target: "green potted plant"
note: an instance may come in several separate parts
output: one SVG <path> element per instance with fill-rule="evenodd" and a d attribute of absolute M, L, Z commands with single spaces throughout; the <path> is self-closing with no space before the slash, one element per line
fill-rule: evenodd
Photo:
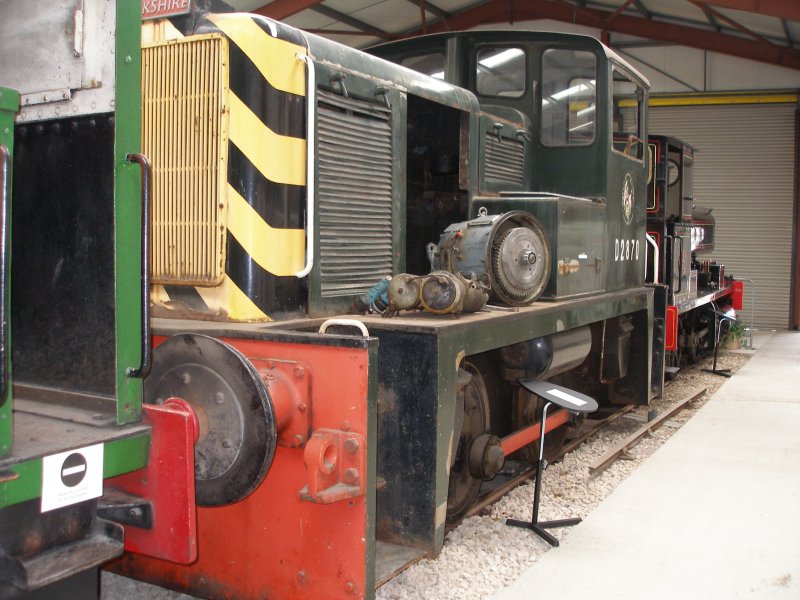
<path fill-rule="evenodd" d="M 720 340 L 720 344 L 721 348 L 730 350 L 735 349 L 739 349 L 741 345 L 741 341 L 745 330 L 744 325 L 740 320 L 737 319 L 733 321 L 727 321 L 727 326 L 724 331 Z"/>

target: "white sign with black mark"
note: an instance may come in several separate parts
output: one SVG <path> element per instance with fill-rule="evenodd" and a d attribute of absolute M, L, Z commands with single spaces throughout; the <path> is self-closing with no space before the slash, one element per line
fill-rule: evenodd
<path fill-rule="evenodd" d="M 41 511 L 45 512 L 74 504 L 101 496 L 103 489 L 103 468 L 104 448 L 103 443 L 44 457 L 42 463 L 42 484 Z"/>

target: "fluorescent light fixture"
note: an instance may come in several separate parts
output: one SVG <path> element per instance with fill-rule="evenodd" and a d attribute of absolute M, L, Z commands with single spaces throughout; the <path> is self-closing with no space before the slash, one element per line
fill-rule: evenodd
<path fill-rule="evenodd" d="M 487 57 L 479 61 L 479 64 L 484 67 L 490 69 L 511 61 L 523 55 L 524 53 L 520 48 L 510 48 L 508 49 Z"/>
<path fill-rule="evenodd" d="M 560 100 L 569 96 L 576 95 L 582 92 L 588 91 L 590 88 L 587 84 L 582 83 L 556 93 L 551 96 L 554 100 Z"/>
<path fill-rule="evenodd" d="M 589 127 L 594 125 L 594 121 L 588 121 L 588 122 L 569 129 L 570 132 L 574 132 L 580 130 L 584 128 Z"/>
<path fill-rule="evenodd" d="M 576 114 L 578 117 L 586 115 L 595 111 L 595 106 L 590 106 L 586 108 L 581 110 L 579 110 Z"/>

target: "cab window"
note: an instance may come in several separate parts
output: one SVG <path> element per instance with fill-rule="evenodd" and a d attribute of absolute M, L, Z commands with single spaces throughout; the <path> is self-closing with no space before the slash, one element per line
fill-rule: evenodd
<path fill-rule="evenodd" d="M 549 49 L 542 54 L 542 76 L 540 113 L 541 117 L 540 138 L 544 146 L 563 146 L 586 145 L 593 143 L 596 134 L 597 74 L 597 62 L 594 54 L 586 51 L 558 49 Z"/>
<path fill-rule="evenodd" d="M 644 91 L 624 72 L 615 68 L 613 72 L 613 106 L 612 149 L 634 159 L 643 160 L 644 154 L 644 144 L 642 138 L 642 104 L 644 100 Z"/>
<path fill-rule="evenodd" d="M 521 47 L 498 46 L 489 46 L 479 49 L 476 58 L 476 92 L 482 96 L 505 97 L 522 97 L 525 92 L 526 66 L 526 56 L 524 51 Z"/>

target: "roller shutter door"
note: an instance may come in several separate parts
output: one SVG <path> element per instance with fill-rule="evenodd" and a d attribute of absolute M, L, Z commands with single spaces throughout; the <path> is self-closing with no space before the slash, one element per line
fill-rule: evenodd
<path fill-rule="evenodd" d="M 724 264 L 728 274 L 752 279 L 756 286 L 755 327 L 785 329 L 789 325 L 791 291 L 794 173 L 794 104 L 760 105 L 656 107 L 650 109 L 649 126 L 650 133 L 676 136 L 697 148 L 694 192 L 696 204 L 712 207 L 716 222 L 716 245 L 712 258 Z M 746 285 L 743 317 L 749 324 L 750 306 L 750 291 Z"/>

